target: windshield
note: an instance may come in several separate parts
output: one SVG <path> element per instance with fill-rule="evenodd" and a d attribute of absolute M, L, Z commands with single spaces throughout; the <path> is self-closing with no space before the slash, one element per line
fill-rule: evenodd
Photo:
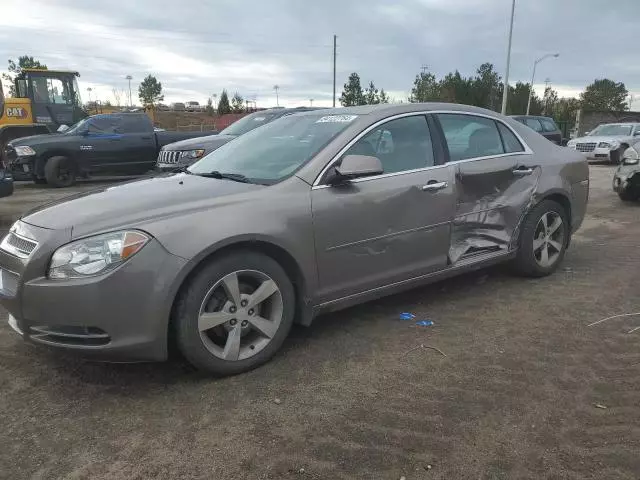
<path fill-rule="evenodd" d="M 64 134 L 73 135 L 78 134 L 88 129 L 89 118 L 85 118 L 70 127 L 70 129 L 65 132 L 64 133 Z"/>
<path fill-rule="evenodd" d="M 194 174 L 207 174 L 218 171 L 227 174 L 242 175 L 254 183 L 273 184 L 289 176 L 313 157 L 337 135 L 356 119 L 356 115 L 294 115 L 280 118 L 260 128 L 247 133 L 215 150 L 190 167 L 188 171 Z"/>
<path fill-rule="evenodd" d="M 599 126 L 592 131 L 587 135 L 592 136 L 596 135 L 601 136 L 630 136 L 632 129 L 632 125 L 626 125 L 614 124 L 616 125 L 610 124 L 612 125 L 603 125 Z"/>
<path fill-rule="evenodd" d="M 273 120 L 278 114 L 277 112 L 255 112 L 255 113 L 248 115 L 233 123 L 229 126 L 221 131 L 220 134 L 238 136 L 246 133 Z"/>

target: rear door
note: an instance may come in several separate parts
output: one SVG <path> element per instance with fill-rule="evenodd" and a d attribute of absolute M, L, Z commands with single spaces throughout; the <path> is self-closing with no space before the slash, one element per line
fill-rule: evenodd
<path fill-rule="evenodd" d="M 429 124 L 424 115 L 416 114 L 381 122 L 363 133 L 345 153 L 378 156 L 385 173 L 335 186 L 327 185 L 322 179 L 312 190 L 312 206 L 321 301 L 355 294 L 437 271 L 446 267 L 451 225 L 454 207 L 452 166 L 442 165 L 443 156 L 434 145 Z"/>
<path fill-rule="evenodd" d="M 455 189 L 456 201 L 449 257 L 450 263 L 455 264 L 506 252 L 512 249 L 517 238 L 517 229 L 530 203 L 540 175 L 540 168 L 535 164 L 533 155 L 510 127 L 490 117 L 458 113 L 434 114 L 438 120 L 445 138 L 449 154 L 449 163 L 455 170 Z"/>

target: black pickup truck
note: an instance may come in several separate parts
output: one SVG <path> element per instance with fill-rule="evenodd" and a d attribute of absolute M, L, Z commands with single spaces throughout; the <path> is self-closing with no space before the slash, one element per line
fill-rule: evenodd
<path fill-rule="evenodd" d="M 208 135 L 215 132 L 172 132 L 155 130 L 148 116 L 143 113 L 117 113 L 95 115 L 82 120 L 64 132 L 19 138 L 8 143 L 5 149 L 4 156 L 7 167 L 15 180 L 32 180 L 37 183 L 46 183 L 54 187 L 66 187 L 74 184 L 77 177 L 84 177 L 94 174 L 125 175 L 138 175 L 146 173 L 154 168 L 157 156 L 162 146 L 181 140 Z"/>

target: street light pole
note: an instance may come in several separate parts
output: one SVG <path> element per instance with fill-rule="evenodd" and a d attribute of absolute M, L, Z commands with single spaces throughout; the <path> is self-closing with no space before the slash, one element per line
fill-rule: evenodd
<path fill-rule="evenodd" d="M 506 65 L 504 85 L 503 92 L 501 112 L 504 116 L 506 113 L 507 101 L 508 95 L 509 83 L 509 78 L 510 60 L 512 39 L 513 27 L 514 20 L 515 4 L 516 0 L 512 0 L 512 4 L 511 13 L 509 33 Z"/>
<path fill-rule="evenodd" d="M 280 87 L 276 83 L 273 88 L 275 91 L 276 95 L 276 99 L 277 107 L 279 107 L 279 99 L 278 92 Z"/>
<path fill-rule="evenodd" d="M 125 78 L 128 80 L 129 92 L 129 99 L 130 107 L 132 107 L 132 102 L 131 85 L 131 81 L 133 77 L 131 75 L 127 75 Z"/>
<path fill-rule="evenodd" d="M 552 57 L 556 58 L 559 56 L 559 52 L 554 54 L 547 54 L 534 61 L 531 81 L 529 91 L 527 107 L 526 111 L 526 115 L 529 115 L 530 109 L 530 105 L 532 96 L 533 84 L 535 76 L 537 64 L 546 59 Z"/>

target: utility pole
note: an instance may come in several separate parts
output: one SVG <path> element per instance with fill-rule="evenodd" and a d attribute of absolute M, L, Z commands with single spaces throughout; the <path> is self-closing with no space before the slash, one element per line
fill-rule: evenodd
<path fill-rule="evenodd" d="M 278 92 L 280 88 L 280 86 L 276 84 L 276 85 L 273 86 L 274 91 L 275 89 L 276 97 L 276 106 L 279 107 L 279 99 Z"/>
<path fill-rule="evenodd" d="M 337 37 L 335 34 L 333 37 L 333 106 L 335 109 L 336 103 L 336 67 L 337 45 Z"/>
<path fill-rule="evenodd" d="M 310 107 L 313 107 L 313 103 L 314 99 L 312 98 L 309 99 L 310 103 Z"/>
<path fill-rule="evenodd" d="M 501 112 L 503 116 L 506 114 L 508 93 L 509 87 L 509 77 L 510 61 L 512 38 L 513 28 L 515 8 L 515 1 L 517 0 L 512 0 L 511 16 L 508 40 L 508 45 L 507 54 L 505 75 L 503 92 Z"/>
<path fill-rule="evenodd" d="M 132 102 L 131 85 L 131 81 L 133 77 L 131 75 L 127 75 L 125 78 L 128 80 L 129 92 L 129 102 L 131 108 L 132 106 Z"/>
<path fill-rule="evenodd" d="M 531 82 L 529 87 L 529 91 L 526 115 L 529 115 L 531 99 L 533 91 L 533 86 L 537 64 L 546 59 L 551 57 L 555 58 L 559 57 L 559 52 L 554 54 L 547 54 L 535 60 L 533 67 Z"/>
<path fill-rule="evenodd" d="M 421 70 L 423 74 L 427 73 L 428 69 L 428 65 L 424 64 L 421 66 Z"/>

